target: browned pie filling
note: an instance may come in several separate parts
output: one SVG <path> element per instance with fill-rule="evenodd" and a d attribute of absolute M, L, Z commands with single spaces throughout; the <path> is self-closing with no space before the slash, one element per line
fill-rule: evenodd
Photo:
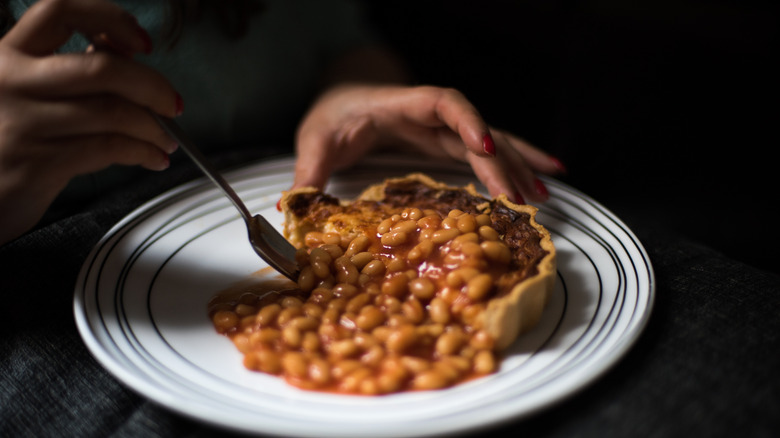
<path fill-rule="evenodd" d="M 286 215 L 285 235 L 296 245 L 302 270 L 297 283 L 276 287 L 284 292 L 265 294 L 248 294 L 212 307 L 211 316 L 217 330 L 230 337 L 245 357 L 246 368 L 281 376 L 299 388 L 369 395 L 446 387 L 497 370 L 497 354 L 520 333 L 536 323 L 550 291 L 555 254 L 547 232 L 533 220 L 535 209 L 513 205 L 504 199 L 488 200 L 469 190 L 446 187 L 418 174 L 370 188 L 354 202 L 343 202 L 313 189 L 290 193 L 281 202 Z"/>

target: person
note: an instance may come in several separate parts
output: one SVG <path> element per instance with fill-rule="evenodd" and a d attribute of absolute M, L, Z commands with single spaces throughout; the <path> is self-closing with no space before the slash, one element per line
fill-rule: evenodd
<path fill-rule="evenodd" d="M 155 42 L 136 17 L 147 17 L 147 23 L 160 23 L 165 2 L 143 2 L 122 6 L 105 0 L 40 0 L 27 9 L 7 0 L 3 8 L 17 19 L 0 41 L 0 212 L 0 243 L 7 242 L 33 228 L 53 202 L 75 177 L 118 165 L 137 166 L 158 172 L 168 168 L 176 145 L 155 122 L 149 111 L 180 120 L 198 139 L 221 135 L 225 140 L 236 133 L 216 125 L 217 114 L 267 114 L 263 100 L 247 103 L 238 90 L 263 80 L 264 71 L 256 70 L 253 76 L 228 76 L 242 85 L 227 83 L 211 84 L 222 98 L 201 99 L 206 83 L 190 87 L 185 95 L 176 86 L 190 81 L 181 67 L 166 75 L 164 69 L 174 61 L 187 61 L 186 70 L 205 69 L 211 73 L 224 74 L 224 69 L 251 62 L 254 49 L 273 78 L 282 76 L 267 63 L 284 63 L 286 55 L 261 46 L 285 45 L 280 39 L 307 31 L 298 27 L 276 38 L 262 32 L 231 40 L 211 33 L 212 42 L 189 36 L 188 32 L 205 32 L 214 27 L 205 18 L 185 24 L 172 50 L 166 50 L 159 36 Z M 546 189 L 534 172 L 554 174 L 563 169 L 559 161 L 513 135 L 490 126 L 462 93 L 445 87 L 409 85 L 405 71 L 388 50 L 343 44 L 319 78 L 303 77 L 306 81 L 324 84 L 297 126 L 294 188 L 308 185 L 322 187 L 332 172 L 350 166 L 371 150 L 390 144 L 404 144 L 428 156 L 452 158 L 468 162 L 491 195 L 505 193 L 521 202 L 546 200 Z M 318 6 L 317 2 L 265 2 L 265 9 L 248 25 L 280 27 L 271 21 L 292 18 L 315 27 L 344 9 L 337 1 Z M 72 41 L 74 32 L 82 35 L 89 46 L 65 53 L 55 53 Z M 264 86 L 294 90 L 296 85 L 282 81 Z M 225 51 L 217 62 L 209 56 L 211 50 Z M 174 54 L 176 49 L 189 50 L 189 57 Z M 288 99 L 300 99 L 304 93 L 289 93 Z M 256 126 L 259 120 L 241 121 L 245 125 Z M 288 72 L 294 78 L 302 77 L 300 70 Z M 189 2 L 178 2 L 181 8 L 191 6 Z M 153 9 L 151 19 L 143 8 Z M 237 44 L 244 54 L 230 48 Z"/>

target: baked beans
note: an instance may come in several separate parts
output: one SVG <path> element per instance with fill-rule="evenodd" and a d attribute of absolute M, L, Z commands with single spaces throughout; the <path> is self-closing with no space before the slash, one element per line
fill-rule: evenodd
<path fill-rule="evenodd" d="M 368 395 L 444 388 L 474 377 L 494 372 L 497 368 L 494 341 L 480 325 L 479 315 L 489 300 L 497 294 L 497 279 L 509 269 L 512 255 L 487 214 L 473 214 L 455 209 L 444 216 L 432 210 L 405 208 L 391 213 L 380 221 L 370 233 L 362 234 L 350 240 L 334 232 L 309 231 L 296 257 L 302 267 L 294 294 L 279 293 L 240 299 L 211 311 L 212 321 L 217 331 L 230 337 L 244 356 L 244 365 L 249 369 L 281 376 L 292 385 L 306 389 Z"/>

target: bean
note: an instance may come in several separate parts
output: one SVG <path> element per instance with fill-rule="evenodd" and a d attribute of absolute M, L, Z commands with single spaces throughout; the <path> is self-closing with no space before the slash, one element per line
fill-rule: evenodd
<path fill-rule="evenodd" d="M 361 272 L 370 276 L 379 276 L 384 274 L 386 268 L 384 262 L 380 260 L 372 260 L 366 264 L 363 268 Z"/>
<path fill-rule="evenodd" d="M 369 331 L 385 322 L 385 314 L 378 308 L 374 306 L 366 306 L 361 309 L 360 313 L 355 321 L 357 328 L 364 331 Z"/>
<path fill-rule="evenodd" d="M 305 245 L 312 248 L 314 247 L 318 247 L 322 245 L 322 241 L 323 233 L 315 231 L 307 233 L 304 238 Z"/>
<path fill-rule="evenodd" d="M 316 302 L 312 301 L 308 301 L 303 304 L 302 308 L 305 315 L 314 318 L 319 319 L 322 315 L 324 313 L 324 309 Z"/>
<path fill-rule="evenodd" d="M 383 245 L 392 247 L 396 246 L 400 246 L 406 242 L 408 238 L 408 234 L 406 232 L 398 230 L 392 230 L 382 235 L 380 240 Z"/>
<path fill-rule="evenodd" d="M 322 260 L 318 259 L 314 259 L 311 263 L 311 267 L 313 272 L 319 279 L 323 279 L 327 278 L 331 275 L 330 264 L 326 263 Z"/>
<path fill-rule="evenodd" d="M 415 375 L 423 373 L 431 368 L 431 363 L 427 360 L 420 358 L 412 356 L 403 356 L 401 359 L 401 363 L 406 370 L 410 373 Z"/>
<path fill-rule="evenodd" d="M 345 256 L 342 256 L 334 261 L 334 265 L 336 268 L 336 278 L 339 283 L 356 284 L 358 279 L 359 272 L 355 265 L 351 262 L 349 258 Z"/>
<path fill-rule="evenodd" d="M 408 253 L 407 257 L 410 261 L 417 262 L 424 260 L 432 254 L 434 247 L 434 243 L 429 239 L 425 239 L 427 240 L 422 240 L 414 247 Z"/>
<path fill-rule="evenodd" d="M 429 313 L 431 320 L 437 323 L 444 324 L 449 323 L 451 317 L 449 309 L 447 302 L 443 299 L 439 297 L 434 297 L 431 301 L 429 305 Z"/>
<path fill-rule="evenodd" d="M 232 340 L 237 349 L 243 354 L 247 354 L 252 351 L 253 347 L 250 340 L 250 336 L 248 336 L 244 333 L 238 333 L 233 336 Z"/>
<path fill-rule="evenodd" d="M 473 268 L 459 268 L 449 272 L 446 276 L 445 281 L 447 285 L 453 288 L 459 288 L 469 280 L 478 274 L 479 274 L 479 271 Z"/>
<path fill-rule="evenodd" d="M 488 293 L 492 288 L 493 282 L 490 274 L 479 274 L 468 281 L 466 288 L 466 293 L 470 300 L 474 302 L 478 302 L 486 297 Z"/>
<path fill-rule="evenodd" d="M 333 297 L 333 290 L 328 288 L 316 288 L 311 291 L 310 300 L 321 305 L 326 305 Z"/>
<path fill-rule="evenodd" d="M 420 390 L 429 390 L 438 389 L 446 387 L 449 383 L 445 377 L 436 370 L 429 370 L 421 373 L 414 378 L 412 382 L 412 388 Z"/>
<path fill-rule="evenodd" d="M 350 260 L 358 269 L 362 270 L 368 263 L 372 261 L 374 256 L 371 252 L 366 251 L 351 255 Z"/>
<path fill-rule="evenodd" d="M 304 302 L 300 299 L 296 297 L 291 296 L 287 296 L 283 298 L 282 299 L 280 303 L 283 308 L 297 308 L 302 306 Z"/>
<path fill-rule="evenodd" d="M 377 295 L 375 301 L 376 305 L 383 309 L 385 314 L 390 315 L 400 312 L 402 308 L 402 303 L 398 298 L 387 295 L 381 294 Z"/>
<path fill-rule="evenodd" d="M 345 254 L 351 256 L 352 256 L 365 251 L 369 246 L 370 242 L 367 236 L 363 235 L 359 235 L 349 243 L 348 248 Z"/>
<path fill-rule="evenodd" d="M 382 284 L 381 289 L 382 293 L 388 295 L 396 297 L 401 297 L 407 293 L 409 285 L 409 280 L 407 276 L 403 274 L 396 274 L 386 279 Z"/>
<path fill-rule="evenodd" d="M 237 315 L 242 317 L 255 314 L 256 310 L 257 309 L 253 306 L 244 304 L 238 304 L 237 306 L 236 304 L 234 311 Z"/>
<path fill-rule="evenodd" d="M 283 327 L 285 326 L 294 318 L 301 315 L 303 312 L 301 307 L 290 307 L 286 308 L 283 308 L 279 314 L 277 318 L 277 322 L 278 326 Z"/>
<path fill-rule="evenodd" d="M 474 372 L 478 374 L 487 374 L 491 373 L 496 370 L 496 364 L 495 359 L 491 351 L 485 350 L 479 350 L 474 358 Z"/>
<path fill-rule="evenodd" d="M 382 235 L 388 232 L 391 228 L 393 224 L 393 221 L 389 218 L 385 218 L 387 219 L 382 220 L 377 227 L 377 233 Z"/>
<path fill-rule="evenodd" d="M 457 219 L 453 217 L 449 216 L 448 216 L 441 221 L 441 228 L 446 230 L 453 229 L 457 231 Z"/>
<path fill-rule="evenodd" d="M 328 232 L 323 234 L 322 240 L 324 244 L 341 246 L 341 235 L 337 233 L 333 232 Z"/>
<path fill-rule="evenodd" d="M 449 242 L 460 234 L 456 228 L 452 228 L 448 229 L 443 229 L 435 231 L 432 236 L 431 239 L 434 244 L 440 245 Z"/>
<path fill-rule="evenodd" d="M 301 334 L 301 331 L 292 325 L 288 325 L 282 329 L 281 336 L 283 342 L 290 348 L 294 349 L 300 347 L 303 338 Z"/>
<path fill-rule="evenodd" d="M 319 325 L 319 321 L 315 318 L 308 316 L 300 316 L 291 320 L 288 326 L 292 326 L 301 331 L 308 331 L 316 329 Z"/>
<path fill-rule="evenodd" d="M 340 246 L 332 244 L 324 244 L 319 247 L 329 253 L 332 259 L 334 260 L 342 256 L 343 255 L 343 251 Z"/>
<path fill-rule="evenodd" d="M 457 218 L 456 227 L 461 233 L 469 233 L 474 232 L 477 228 L 477 224 L 474 216 L 469 214 L 463 214 Z"/>
<path fill-rule="evenodd" d="M 255 318 L 255 322 L 262 327 L 268 327 L 273 325 L 276 323 L 276 319 L 282 309 L 281 305 L 274 303 L 265 306 L 260 309 Z"/>
<path fill-rule="evenodd" d="M 476 221 L 479 226 L 488 226 L 492 224 L 492 221 L 489 215 L 482 213 L 484 214 L 478 214 L 475 218 Z"/>
<path fill-rule="evenodd" d="M 326 384 L 330 382 L 331 378 L 331 367 L 329 363 L 325 360 L 320 358 L 315 358 L 310 361 L 308 369 L 308 376 L 311 381 L 321 386 Z"/>
<path fill-rule="evenodd" d="M 464 342 L 464 338 L 460 333 L 454 332 L 444 332 L 437 340 L 435 346 L 435 350 L 440 356 L 444 356 L 456 354 Z"/>
<path fill-rule="evenodd" d="M 231 330 L 236 328 L 239 323 L 239 316 L 234 312 L 225 310 L 216 312 L 212 318 L 214 324 L 218 332 L 225 333 Z"/>
<path fill-rule="evenodd" d="M 353 339 L 345 339 L 330 343 L 328 353 L 340 359 L 354 357 L 360 352 L 360 349 Z"/>
<path fill-rule="evenodd" d="M 316 332 L 308 331 L 303 334 L 303 338 L 301 342 L 301 347 L 303 351 L 312 353 L 313 352 L 317 352 L 321 347 L 321 341 L 319 336 Z"/>
<path fill-rule="evenodd" d="M 372 299 L 370 295 L 364 292 L 365 293 L 361 293 L 350 299 L 346 306 L 345 311 L 351 313 L 357 314 L 365 305 L 369 303 Z"/>
<path fill-rule="evenodd" d="M 351 373 L 358 369 L 362 366 L 358 360 L 350 359 L 343 359 L 345 360 L 340 360 L 334 363 L 331 369 L 331 374 L 334 379 L 338 380 L 342 380 Z"/>
<path fill-rule="evenodd" d="M 251 334 L 249 338 L 250 343 L 253 347 L 257 347 L 259 344 L 263 344 L 270 345 L 282 337 L 281 333 L 278 329 L 272 328 L 263 328 Z"/>
<path fill-rule="evenodd" d="M 307 366 L 307 362 L 305 356 L 299 352 L 288 351 L 284 353 L 281 359 L 281 366 L 285 373 L 291 376 L 301 378 L 305 377 L 308 373 Z"/>
<path fill-rule="evenodd" d="M 362 380 L 359 385 L 359 393 L 363 395 L 376 395 L 380 393 L 380 389 L 375 379 L 368 376 Z"/>
<path fill-rule="evenodd" d="M 390 333 L 386 341 L 386 346 L 389 352 L 399 353 L 404 351 L 414 345 L 417 339 L 415 327 L 407 324 L 396 328 L 392 331 Z"/>
<path fill-rule="evenodd" d="M 471 257 L 481 259 L 483 256 L 483 251 L 479 243 L 473 242 L 464 242 L 460 249 L 461 253 L 468 258 Z"/>
<path fill-rule="evenodd" d="M 417 298 L 424 301 L 430 300 L 434 295 L 436 291 L 434 283 L 428 278 L 424 277 L 420 277 L 410 281 L 408 284 L 409 291 Z"/>
<path fill-rule="evenodd" d="M 271 374 L 278 374 L 282 369 L 282 365 L 280 357 L 272 351 L 268 350 L 260 350 L 249 353 L 245 358 L 244 364 L 247 368 L 256 370 Z"/>
<path fill-rule="evenodd" d="M 423 212 L 419 208 L 413 207 L 411 208 L 405 209 L 402 215 L 403 218 L 408 219 L 415 221 L 420 220 L 423 216 Z"/>
<path fill-rule="evenodd" d="M 402 271 L 406 269 L 406 260 L 400 257 L 395 258 L 390 260 L 385 264 L 386 268 L 386 272 L 398 272 Z"/>
<path fill-rule="evenodd" d="M 369 347 L 365 353 L 360 357 L 361 362 L 370 367 L 374 368 L 378 367 L 385 356 L 385 350 L 379 345 L 374 345 L 376 346 Z"/>
<path fill-rule="evenodd" d="M 418 227 L 417 221 L 413 220 L 404 220 L 395 224 L 392 228 L 393 231 L 402 232 L 408 235 L 417 231 Z"/>
<path fill-rule="evenodd" d="M 509 249 L 503 242 L 495 241 L 483 241 L 480 245 L 486 257 L 491 260 L 500 263 L 504 264 L 508 264 L 511 260 L 511 253 Z"/>
<path fill-rule="evenodd" d="M 419 220 L 417 221 L 419 229 L 436 229 L 440 228 L 442 219 L 437 213 L 433 215 L 427 215 Z"/>
<path fill-rule="evenodd" d="M 376 381 L 379 388 L 382 393 L 392 393 L 400 391 L 402 388 L 404 380 L 407 378 L 407 373 L 401 369 L 400 371 L 383 371 L 377 376 Z"/>
<path fill-rule="evenodd" d="M 350 393 L 358 393 L 362 382 L 366 379 L 370 377 L 371 370 L 365 367 L 359 367 L 350 373 L 342 379 L 339 388 L 345 392 Z"/>
<path fill-rule="evenodd" d="M 405 301 L 402 305 L 402 310 L 403 314 L 410 322 L 414 323 L 418 323 L 422 322 L 425 317 L 425 313 L 422 304 L 416 299 L 412 299 Z"/>
<path fill-rule="evenodd" d="M 310 265 L 307 265 L 302 268 L 300 273 L 299 273 L 297 282 L 300 289 L 305 292 L 308 292 L 314 289 L 317 277 Z"/>
<path fill-rule="evenodd" d="M 469 345 L 476 349 L 481 350 L 492 350 L 494 346 L 494 339 L 484 330 L 478 330 L 472 335 L 470 340 Z"/>
<path fill-rule="evenodd" d="M 478 232 L 479 236 L 484 240 L 489 241 L 497 241 L 500 237 L 498 232 L 495 229 L 488 225 L 483 225 L 479 227 Z"/>

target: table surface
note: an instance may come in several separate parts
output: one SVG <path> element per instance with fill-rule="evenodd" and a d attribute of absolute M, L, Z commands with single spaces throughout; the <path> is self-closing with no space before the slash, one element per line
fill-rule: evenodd
<path fill-rule="evenodd" d="M 707 247 L 663 229 L 640 213 L 617 204 L 606 204 L 635 232 L 650 256 L 656 275 L 656 303 L 648 326 L 634 348 L 612 370 L 579 393 L 531 417 L 496 425 L 478 435 L 521 432 L 544 437 L 599 436 L 719 436 L 723 435 L 774 436 L 780 428 L 776 414 L 780 409 L 780 351 L 779 344 L 780 276 L 745 265 Z M 146 175 L 130 188 L 116 190 L 77 213 L 60 218 L 0 248 L 0 289 L 6 301 L 2 311 L 0 345 L 0 436 L 226 436 L 226 432 L 182 417 L 152 403 L 123 386 L 96 363 L 80 339 L 73 320 L 72 292 L 81 265 L 93 245 L 112 225 L 148 198 L 200 175 L 192 166 L 181 164 L 164 173 Z M 241 162 L 245 157 L 231 156 L 221 163 Z"/>

